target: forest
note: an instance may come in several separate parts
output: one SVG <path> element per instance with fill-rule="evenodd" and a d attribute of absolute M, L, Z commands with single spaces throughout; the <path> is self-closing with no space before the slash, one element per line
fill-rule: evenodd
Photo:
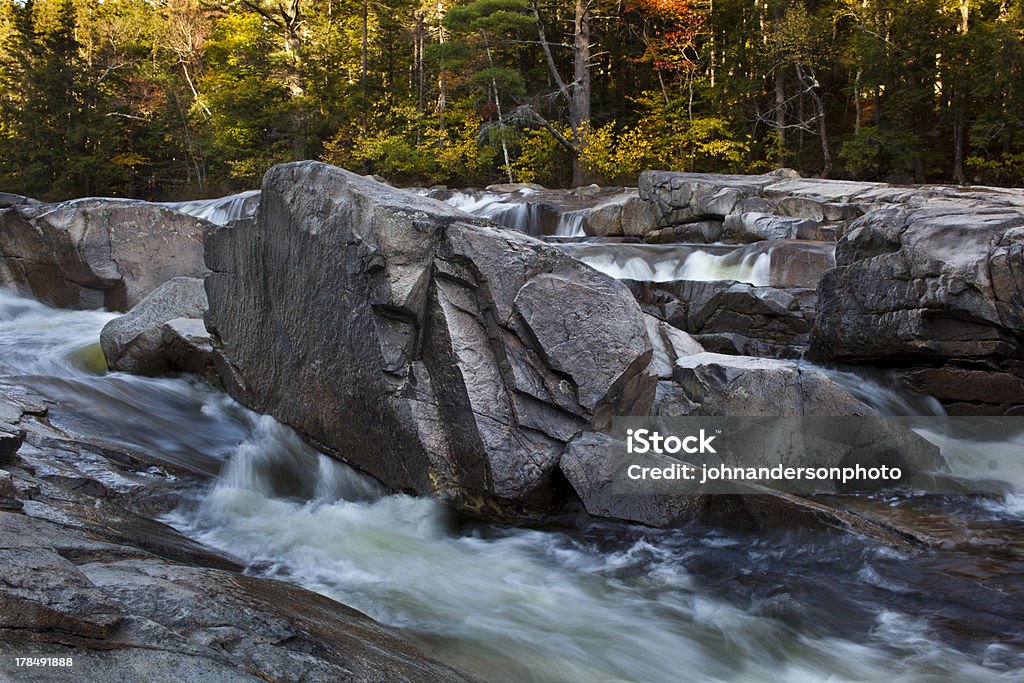
<path fill-rule="evenodd" d="M 49 199 L 96 195 L 167 199 L 212 196 L 254 187 L 270 165 L 297 159 L 318 159 L 401 184 L 469 186 L 501 182 L 535 182 L 551 187 L 633 183 L 645 168 L 754 173 L 789 166 L 808 176 L 900 182 L 1011 185 L 1024 183 L 1024 5 L 1016 0 L 231 0 L 0 0 L 0 190 Z"/>

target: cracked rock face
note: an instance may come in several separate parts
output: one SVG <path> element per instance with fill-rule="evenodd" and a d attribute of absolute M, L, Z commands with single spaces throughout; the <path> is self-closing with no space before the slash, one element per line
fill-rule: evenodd
<path fill-rule="evenodd" d="M 204 222 L 161 206 L 131 200 L 83 199 L 54 204 L 28 204 L 0 210 L 0 284 L 11 284 L 45 302 L 58 307 L 80 309 L 104 308 L 121 311 L 130 309 L 161 284 L 178 276 L 201 277 L 206 273 L 203 257 Z"/>
<path fill-rule="evenodd" d="M 218 368 L 227 390 L 247 405 L 291 425 L 312 442 L 398 489 L 438 494 L 470 508 L 543 508 L 555 501 L 554 474 L 566 443 L 583 428 L 603 425 L 615 414 L 647 414 L 656 380 L 647 372 L 653 351 L 642 312 L 625 286 L 531 237 L 496 228 L 442 203 L 409 194 L 324 164 L 305 162 L 274 167 L 264 179 L 260 209 L 255 219 L 215 231 L 207 242 L 208 327 L 213 335 Z"/>
<path fill-rule="evenodd" d="M 762 287 L 731 281 L 681 281 L 658 283 L 625 281 L 645 312 L 665 321 L 669 324 L 694 336 L 707 349 L 736 355 L 797 357 L 805 351 L 814 317 L 815 292 L 811 289 Z"/>
<path fill-rule="evenodd" d="M 922 208 L 902 206 L 878 210 L 857 221 L 837 247 L 837 267 L 825 274 L 819 286 L 817 319 L 811 336 L 811 351 L 816 357 L 847 362 L 865 362 L 909 368 L 908 385 L 941 397 L 960 414 L 1011 413 L 1024 411 L 1024 286 L 1024 209 L 1013 206 L 978 206 L 960 201 L 935 202 Z M 1001 378 L 999 391 L 991 390 L 991 378 Z"/>

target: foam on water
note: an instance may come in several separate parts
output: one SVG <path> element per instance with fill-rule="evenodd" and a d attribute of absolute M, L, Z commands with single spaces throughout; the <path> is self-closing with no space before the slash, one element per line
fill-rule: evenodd
<path fill-rule="evenodd" d="M 914 431 L 939 447 L 951 474 L 971 479 L 989 479 L 1008 484 L 1016 493 L 1024 493 L 1024 418 L 970 418 L 950 417 L 939 402 L 931 396 L 902 393 L 882 381 L 869 379 L 862 374 L 846 371 L 825 369 L 826 373 L 857 398 L 886 415 L 897 416 L 919 416 L 924 419 L 908 421 Z"/>
<path fill-rule="evenodd" d="M 731 280 L 759 285 L 769 285 L 771 273 L 771 253 L 760 245 L 733 249 L 709 248 L 691 245 L 653 245 L 610 243 L 576 243 L 559 245 L 565 252 L 597 270 L 617 279 L 626 279 L 655 282 L 686 280 L 706 281 Z"/>
<path fill-rule="evenodd" d="M 487 536 L 457 534 L 444 508 L 430 499 L 375 493 L 374 485 L 339 463 L 323 458 L 270 418 L 263 418 L 234 455 L 217 483 L 191 507 L 179 511 L 169 521 L 205 543 L 232 551 L 265 573 L 310 587 L 416 636 L 445 659 L 491 680 L 569 680 L 676 681 L 685 670 L 688 680 L 773 681 L 809 681 L 918 680 L 923 671 L 945 672 L 960 680 L 992 680 L 993 673 L 935 641 L 901 637 L 906 642 L 893 644 L 891 634 L 870 645 L 800 632 L 783 622 L 711 596 L 690 575 L 677 553 L 642 539 L 616 551 L 600 551 L 558 532 L 506 529 Z M 305 500 L 292 494 L 306 485 L 292 482 L 282 490 L 282 468 L 301 478 L 338 482 Z M 900 653 L 902 647 L 919 661 L 908 663 Z M 884 616 L 886 625 L 899 616 Z"/>

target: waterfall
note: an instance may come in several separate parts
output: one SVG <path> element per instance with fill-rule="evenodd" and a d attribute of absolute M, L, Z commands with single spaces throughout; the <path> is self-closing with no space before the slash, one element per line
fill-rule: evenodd
<path fill-rule="evenodd" d="M 578 243 L 558 245 L 569 255 L 614 278 L 658 282 L 685 280 L 711 281 L 718 280 L 732 280 L 759 285 L 769 285 L 771 278 L 771 253 L 758 248 L 701 247 L 691 245 L 654 245 L 611 243 Z"/>
<path fill-rule="evenodd" d="M 577 238 L 586 236 L 583 226 L 589 211 L 583 210 L 560 213 L 555 234 L 556 237 L 568 237 Z"/>
<path fill-rule="evenodd" d="M 163 203 L 163 205 L 180 212 L 200 218 L 216 225 L 226 225 L 233 220 L 252 217 L 255 213 L 259 203 L 260 191 L 255 190 L 213 199 Z"/>

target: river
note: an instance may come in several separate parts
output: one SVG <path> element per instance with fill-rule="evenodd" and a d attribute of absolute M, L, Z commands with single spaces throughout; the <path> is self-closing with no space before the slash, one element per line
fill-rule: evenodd
<path fill-rule="evenodd" d="M 193 378 L 142 378 L 99 371 L 98 334 L 112 313 L 55 310 L 0 289 L 0 370 L 7 380 L 31 387 L 54 402 L 49 415 L 55 425 L 144 450 L 160 461 L 195 472 L 202 479 L 164 519 L 188 535 L 239 558 L 250 573 L 290 580 L 350 605 L 398 629 L 443 660 L 492 681 L 1018 681 L 1024 668 L 1024 503 L 1017 493 L 1000 498 L 897 496 L 874 502 L 927 525 L 933 534 L 970 537 L 946 550 L 905 554 L 856 536 L 806 532 L 729 532 L 696 524 L 668 531 L 584 519 L 571 511 L 538 528 L 505 527 L 468 521 L 429 499 L 388 493 L 370 479 L 306 446 L 289 428 L 253 413 Z M 965 444 L 950 466 L 963 471 L 986 466 L 985 453 L 1019 464 L 1019 444 Z M 896 402 L 890 391 L 877 386 L 868 392 Z"/>

